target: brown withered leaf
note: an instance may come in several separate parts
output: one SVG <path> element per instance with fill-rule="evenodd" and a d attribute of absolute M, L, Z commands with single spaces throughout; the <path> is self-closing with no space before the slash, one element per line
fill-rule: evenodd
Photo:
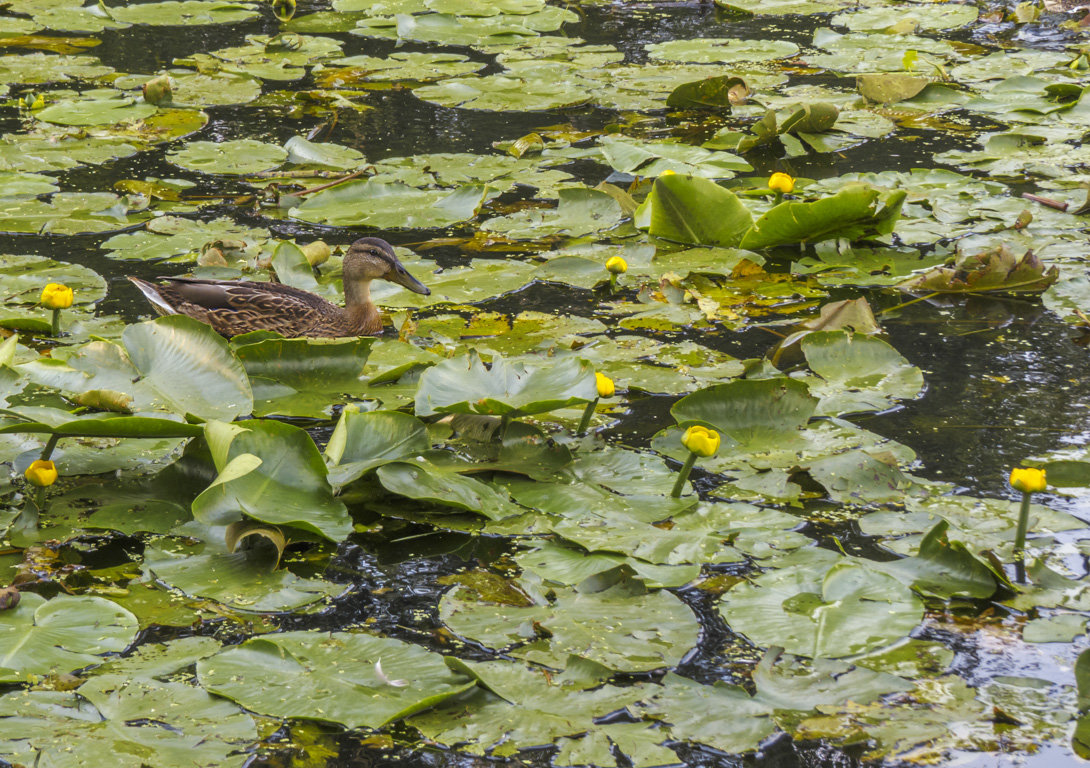
<path fill-rule="evenodd" d="M 978 293 L 1011 294 L 1041 293 L 1056 282 L 1060 276 L 1055 266 L 1048 268 L 1030 251 L 1017 258 L 1006 246 L 1002 245 L 993 249 L 960 256 L 955 263 L 937 266 L 896 285 L 900 290 L 913 293 Z"/>

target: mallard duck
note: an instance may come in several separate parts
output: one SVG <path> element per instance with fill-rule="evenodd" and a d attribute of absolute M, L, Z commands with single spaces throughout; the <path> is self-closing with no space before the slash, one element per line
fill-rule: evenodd
<path fill-rule="evenodd" d="M 381 313 L 371 300 L 370 285 L 375 278 L 388 280 L 419 294 L 428 295 L 431 291 L 407 271 L 397 258 L 391 245 L 380 238 L 362 238 L 352 243 L 343 259 L 343 284 L 346 304 L 343 308 L 309 292 L 278 283 L 218 280 L 180 277 L 162 277 L 159 284 L 133 277 L 129 277 L 159 314 L 184 314 L 209 324 L 214 330 L 227 337 L 259 330 L 274 331 L 286 337 L 328 337 L 378 335 L 383 331 Z"/>

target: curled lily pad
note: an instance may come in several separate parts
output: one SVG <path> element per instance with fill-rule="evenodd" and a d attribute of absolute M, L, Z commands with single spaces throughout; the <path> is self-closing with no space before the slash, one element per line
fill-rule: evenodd
<path fill-rule="evenodd" d="M 224 525 L 242 519 L 243 514 L 266 523 L 299 527 L 337 541 L 351 533 L 351 521 L 345 505 L 335 497 L 326 478 L 327 469 L 316 446 L 304 430 L 280 422 L 268 420 L 244 422 L 230 425 L 212 421 L 206 429 L 207 439 L 219 474 L 215 481 L 194 500 L 193 509 L 195 518 L 209 525 Z"/>

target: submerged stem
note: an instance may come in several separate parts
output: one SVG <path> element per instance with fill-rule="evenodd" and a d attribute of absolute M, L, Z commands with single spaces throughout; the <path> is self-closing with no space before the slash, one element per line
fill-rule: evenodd
<path fill-rule="evenodd" d="M 697 457 L 696 453 L 690 451 L 680 471 L 671 493 L 671 497 L 679 498 L 682 490 L 694 464 Z"/>

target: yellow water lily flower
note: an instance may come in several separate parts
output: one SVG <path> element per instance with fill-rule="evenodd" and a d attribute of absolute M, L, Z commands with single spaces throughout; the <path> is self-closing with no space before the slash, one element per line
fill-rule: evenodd
<path fill-rule="evenodd" d="M 599 397 L 612 397 L 615 393 L 615 384 L 612 379 L 596 371 L 595 375 L 597 390 Z"/>
<path fill-rule="evenodd" d="M 64 284 L 56 283 L 50 283 L 45 286 L 42 292 L 40 299 L 40 303 L 47 308 L 55 310 L 68 308 L 72 306 L 74 297 L 73 290 Z"/>
<path fill-rule="evenodd" d="M 39 487 L 46 487 L 52 485 L 57 479 L 58 473 L 54 464 L 51 460 L 41 460 L 39 459 L 32 462 L 27 468 L 24 473 L 26 480 L 33 485 Z"/>
<path fill-rule="evenodd" d="M 1027 494 L 1032 493 L 1042 492 L 1047 489 L 1046 471 L 1035 468 L 1015 468 L 1011 470 L 1009 481 L 1011 486 L 1015 489 Z"/>
<path fill-rule="evenodd" d="M 615 275 L 624 274 L 627 270 L 627 263 L 621 256 L 612 256 L 605 264 L 606 270 Z"/>
<path fill-rule="evenodd" d="M 660 177 L 667 176 L 676 175 L 676 172 L 670 169 L 666 169 L 659 174 Z"/>
<path fill-rule="evenodd" d="M 699 425 L 688 427 L 681 439 L 682 444 L 692 453 L 702 457 L 709 457 L 714 455 L 718 450 L 722 438 L 718 432 Z"/>
<path fill-rule="evenodd" d="M 767 184 L 771 190 L 779 194 L 788 194 L 792 192 L 795 186 L 795 179 L 786 173 L 780 172 L 776 172 L 771 175 Z"/>

